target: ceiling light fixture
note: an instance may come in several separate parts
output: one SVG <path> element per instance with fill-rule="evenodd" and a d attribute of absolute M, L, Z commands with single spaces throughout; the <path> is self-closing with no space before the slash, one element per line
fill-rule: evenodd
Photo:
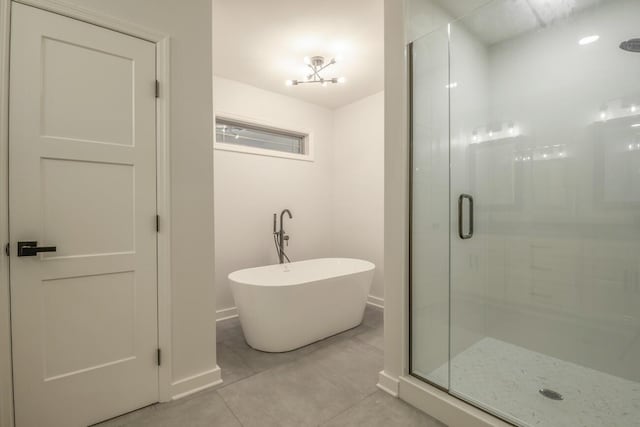
<path fill-rule="evenodd" d="M 305 64 L 311 69 L 311 73 L 305 77 L 307 79 L 299 80 L 288 80 L 284 83 L 288 86 L 292 86 L 310 83 L 320 83 L 323 87 L 328 85 L 328 83 L 345 83 L 346 79 L 342 77 L 325 78 L 319 74 L 328 67 L 337 63 L 336 58 L 332 58 L 330 61 L 326 62 L 324 57 L 320 56 L 315 56 L 311 57 L 305 57 L 304 60 Z"/>
<path fill-rule="evenodd" d="M 578 42 L 579 44 L 580 45 L 585 45 L 590 44 L 597 41 L 600 38 L 599 35 L 592 35 L 581 38 Z"/>

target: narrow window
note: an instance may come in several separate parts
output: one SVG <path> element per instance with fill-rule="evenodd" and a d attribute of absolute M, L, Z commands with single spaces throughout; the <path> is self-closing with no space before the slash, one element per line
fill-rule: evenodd
<path fill-rule="evenodd" d="M 296 132 L 277 129 L 259 125 L 244 123 L 219 117 L 216 120 L 216 144 L 218 148 L 259 154 L 268 154 L 263 151 L 274 151 L 273 155 L 279 155 L 276 153 L 286 153 L 301 156 L 305 156 L 309 154 L 308 140 L 308 135 Z M 234 147 L 243 148 L 235 150 Z"/>

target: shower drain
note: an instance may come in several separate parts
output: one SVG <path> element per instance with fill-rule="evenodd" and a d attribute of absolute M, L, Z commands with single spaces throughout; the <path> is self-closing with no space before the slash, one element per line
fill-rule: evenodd
<path fill-rule="evenodd" d="M 563 396 L 559 393 L 553 390 L 545 388 L 539 390 L 539 393 L 545 397 L 554 400 L 563 400 Z"/>

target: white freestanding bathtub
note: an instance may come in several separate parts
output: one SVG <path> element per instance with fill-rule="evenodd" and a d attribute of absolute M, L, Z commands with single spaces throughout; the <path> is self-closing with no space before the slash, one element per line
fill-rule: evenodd
<path fill-rule="evenodd" d="M 239 270 L 228 275 L 244 334 L 248 344 L 256 349 L 268 352 L 284 352 L 298 348 L 357 326 L 362 322 L 365 307 L 372 281 L 375 267 L 373 263 L 357 259 L 335 258 L 325 258 Z"/>

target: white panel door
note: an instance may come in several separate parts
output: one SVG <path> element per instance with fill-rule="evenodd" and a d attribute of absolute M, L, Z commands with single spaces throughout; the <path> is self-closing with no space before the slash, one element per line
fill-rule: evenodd
<path fill-rule="evenodd" d="M 10 84 L 10 189 L 11 287 L 16 426 L 79 426 L 93 423 L 158 401 L 157 332 L 157 260 L 156 253 L 155 44 L 28 6 L 12 4 Z M 19 257 L 18 242 L 37 241 L 38 246 L 55 246 L 57 251 Z"/>

